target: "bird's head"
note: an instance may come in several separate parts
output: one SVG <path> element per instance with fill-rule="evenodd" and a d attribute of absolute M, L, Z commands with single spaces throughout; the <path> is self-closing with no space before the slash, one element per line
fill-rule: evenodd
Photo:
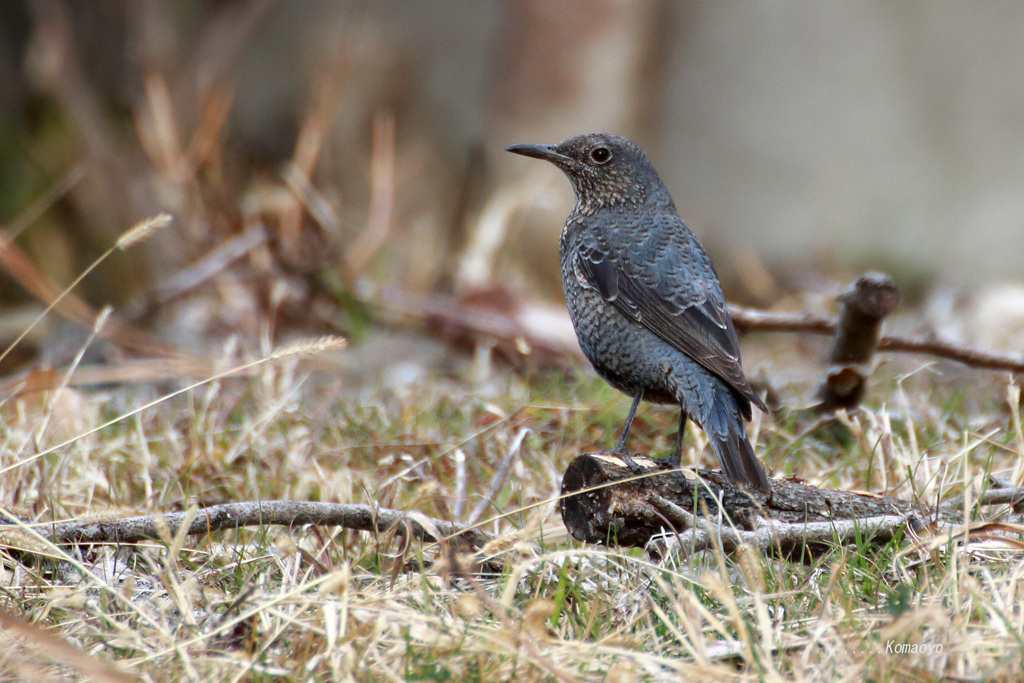
<path fill-rule="evenodd" d="M 553 145 L 535 144 L 518 144 L 508 147 L 507 151 L 551 162 L 567 175 L 574 189 L 579 209 L 587 214 L 603 207 L 624 204 L 640 204 L 651 199 L 668 199 L 668 193 L 646 155 L 638 145 L 623 137 L 601 133 L 592 133 L 573 137 Z"/>

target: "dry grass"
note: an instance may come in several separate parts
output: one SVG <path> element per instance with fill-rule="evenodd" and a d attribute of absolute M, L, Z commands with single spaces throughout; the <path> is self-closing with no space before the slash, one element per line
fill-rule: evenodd
<path fill-rule="evenodd" d="M 554 510 L 559 474 L 572 455 L 610 439 L 626 401 L 589 376 L 537 376 L 526 384 L 505 382 L 488 400 L 460 382 L 440 381 L 346 393 L 328 376 L 305 377 L 293 359 L 262 366 L 255 377 L 217 381 L 194 389 L 38 458 L 36 454 L 157 397 L 150 388 L 82 392 L 74 388 L 7 401 L 0 436 L 0 500 L 35 501 L 29 513 L 41 520 L 180 510 L 192 505 L 251 499 L 287 498 L 376 503 L 464 521 L 476 515 L 499 539 L 490 550 L 505 561 L 501 574 L 467 574 L 461 562 L 387 533 L 374 535 L 327 528 L 261 528 L 119 548 L 36 549 L 50 558 L 27 564 L 5 555 L 0 602 L 14 621 L 0 632 L 0 672 L 14 678 L 114 676 L 114 668 L 153 680 L 506 680 L 829 679 L 1015 680 L 1024 674 L 1024 568 L 1019 547 L 996 539 L 970 544 L 937 538 L 932 544 L 840 547 L 807 561 L 710 553 L 653 563 L 641 553 L 581 545 L 568 539 Z M 814 482 L 936 500 L 977 485 L 988 470 L 1019 480 L 1022 442 L 1019 426 L 991 383 L 957 384 L 957 395 L 940 379 L 920 373 L 907 379 L 878 382 L 876 394 L 893 400 L 849 416 L 844 428 L 810 430 L 793 420 L 760 424 L 759 445 L 776 471 L 791 470 Z M 673 415 L 649 408 L 638 423 L 636 447 L 668 449 Z"/>

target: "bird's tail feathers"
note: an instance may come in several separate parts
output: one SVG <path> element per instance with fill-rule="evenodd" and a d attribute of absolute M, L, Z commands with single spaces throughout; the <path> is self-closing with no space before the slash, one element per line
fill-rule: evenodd
<path fill-rule="evenodd" d="M 771 491 L 770 483 L 749 442 L 742 421 L 738 420 L 730 420 L 725 434 L 708 434 L 720 466 L 728 479 L 737 484 L 766 493 Z"/>

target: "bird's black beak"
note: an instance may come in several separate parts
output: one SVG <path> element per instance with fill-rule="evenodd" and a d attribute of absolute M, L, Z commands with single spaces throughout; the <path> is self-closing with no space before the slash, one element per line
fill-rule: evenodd
<path fill-rule="evenodd" d="M 534 144 L 516 144 L 506 148 L 506 151 L 529 157 L 545 160 L 561 166 L 564 166 L 572 163 L 572 158 L 562 154 L 555 150 L 554 145 Z"/>

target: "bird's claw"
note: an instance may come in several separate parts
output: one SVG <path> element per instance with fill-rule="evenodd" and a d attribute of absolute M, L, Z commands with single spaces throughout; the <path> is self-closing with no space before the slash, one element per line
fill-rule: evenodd
<path fill-rule="evenodd" d="M 679 458 L 673 455 L 672 455 L 658 457 L 652 456 L 646 456 L 651 460 L 652 460 L 659 469 L 674 470 L 678 470 L 680 466 Z"/>
<path fill-rule="evenodd" d="M 627 449 L 619 447 L 615 447 L 611 452 L 622 460 L 634 475 L 647 474 L 651 474 L 651 468 L 642 466 L 634 460 Z M 680 466 L 680 460 L 675 454 L 666 456 L 658 457 L 649 455 L 645 455 L 646 459 L 652 460 L 658 470 L 678 470 Z"/>
<path fill-rule="evenodd" d="M 645 473 L 646 470 L 633 459 L 626 448 L 618 446 L 612 450 L 613 454 L 620 458 L 627 467 L 629 468 L 633 475 L 639 475 Z"/>

